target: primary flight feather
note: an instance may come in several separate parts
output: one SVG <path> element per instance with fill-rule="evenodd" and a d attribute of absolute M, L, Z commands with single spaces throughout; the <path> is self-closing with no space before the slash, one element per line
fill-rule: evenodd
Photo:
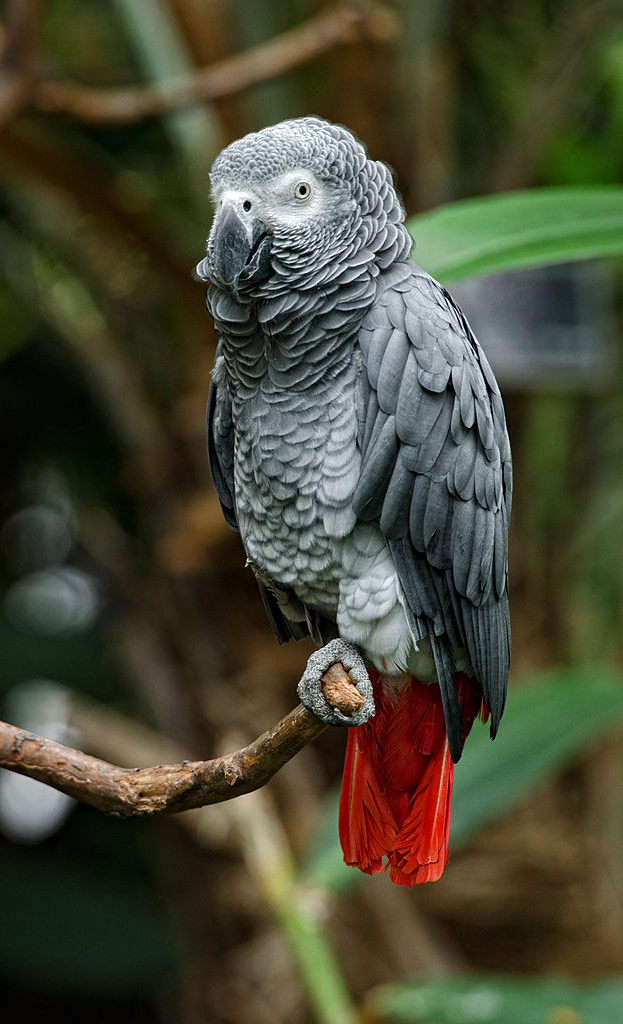
<path fill-rule="evenodd" d="M 492 737 L 497 731 L 506 696 L 510 651 L 507 585 L 507 537 L 512 488 L 510 449 L 501 397 L 493 374 L 466 320 L 446 290 L 412 262 L 403 210 L 386 165 L 369 159 L 363 146 L 344 128 L 311 116 L 281 123 L 235 141 L 216 158 L 211 175 L 214 221 L 198 276 L 209 283 L 207 302 L 219 339 L 208 405 L 208 447 L 213 476 L 228 525 L 238 530 L 279 641 L 311 635 L 323 648 L 312 657 L 300 691 L 305 703 L 328 721 L 350 724 L 340 808 L 340 834 L 345 860 L 369 873 L 389 868 L 392 880 L 407 885 L 439 878 L 446 864 L 453 768 L 476 715 L 490 716 Z M 347 720 L 323 701 L 319 676 L 338 659 L 374 694 L 360 715 Z"/>

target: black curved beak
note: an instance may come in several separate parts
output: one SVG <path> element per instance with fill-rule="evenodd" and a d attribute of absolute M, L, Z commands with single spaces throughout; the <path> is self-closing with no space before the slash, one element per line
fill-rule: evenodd
<path fill-rule="evenodd" d="M 214 262 L 214 271 L 217 277 L 223 284 L 231 286 L 241 278 L 248 279 L 256 276 L 260 268 L 265 268 L 270 247 L 266 226 L 261 221 L 256 219 L 246 225 L 240 217 L 234 206 L 227 204 L 220 210 L 212 228 L 211 240 Z"/>

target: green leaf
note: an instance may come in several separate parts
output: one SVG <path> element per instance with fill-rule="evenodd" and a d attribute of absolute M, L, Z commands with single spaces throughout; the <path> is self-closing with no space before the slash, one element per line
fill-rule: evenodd
<path fill-rule="evenodd" d="M 623 186 L 578 187 L 569 186 L 514 192 L 456 202 L 410 219 L 407 226 L 416 243 L 414 256 L 424 269 L 445 282 L 469 276 L 606 256 L 623 253 Z"/>
<path fill-rule="evenodd" d="M 603 669 L 560 669 L 511 687 L 508 703 L 496 742 L 490 741 L 488 728 L 475 724 L 461 759 L 455 770 L 450 845 L 455 851 L 491 822 L 506 814 L 540 783 L 549 778 L 605 733 L 623 722 L 623 680 L 620 675 Z M 328 799 L 316 842 L 304 867 L 304 879 L 340 892 L 366 878 L 361 873 L 343 864 L 338 836 L 337 819 L 338 795 L 333 793 Z"/>
<path fill-rule="evenodd" d="M 560 669 L 539 677 L 518 688 L 511 687 L 509 701 L 495 743 L 490 741 L 488 728 L 475 726 L 466 744 L 463 756 L 455 770 L 452 819 L 450 842 L 455 849 L 472 837 L 486 825 L 510 810 L 538 783 L 550 777 L 605 732 L 623 722 L 623 681 L 620 676 L 603 669 L 578 669 Z"/>
<path fill-rule="evenodd" d="M 589 985 L 579 985 L 553 979 L 523 981 L 484 976 L 458 976 L 431 982 L 415 981 L 403 984 L 383 986 L 371 993 L 366 1006 L 371 1020 L 395 1024 L 452 1024 L 557 1024 L 620 1024 L 623 1001 L 623 981 L 615 980 Z"/>

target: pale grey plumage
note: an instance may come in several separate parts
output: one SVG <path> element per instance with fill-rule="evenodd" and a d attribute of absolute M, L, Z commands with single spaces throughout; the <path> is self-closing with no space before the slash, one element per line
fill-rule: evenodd
<path fill-rule="evenodd" d="M 470 666 L 483 688 L 495 735 L 505 700 L 510 646 L 506 574 L 511 485 L 510 451 L 501 399 L 493 374 L 463 315 L 446 291 L 410 261 L 411 242 L 403 224 L 403 212 L 386 166 L 368 159 L 363 148 L 347 130 L 312 117 L 280 124 L 233 143 L 216 160 L 211 174 L 216 218 L 198 275 L 210 283 L 207 304 L 220 338 L 208 409 L 208 443 L 213 476 L 228 523 L 239 530 L 278 638 L 283 641 L 309 631 L 320 642 L 338 634 L 359 646 L 370 664 L 391 674 L 409 669 L 426 681 L 440 679 L 453 758 L 458 759 L 463 742 L 453 677 L 457 669 Z"/>

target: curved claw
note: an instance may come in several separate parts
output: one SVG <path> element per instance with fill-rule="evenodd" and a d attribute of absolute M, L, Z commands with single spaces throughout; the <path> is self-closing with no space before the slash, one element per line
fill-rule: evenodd
<path fill-rule="evenodd" d="M 364 724 L 375 713 L 372 686 L 363 660 L 354 646 L 341 638 L 337 638 L 311 655 L 297 688 L 299 698 L 305 707 L 327 724 L 337 726 L 358 726 Z M 322 677 L 337 661 L 342 664 L 356 684 L 357 688 L 364 700 L 362 706 L 350 716 L 346 715 L 327 701 L 322 688 Z"/>
<path fill-rule="evenodd" d="M 366 718 L 362 720 L 359 713 L 349 716 L 346 715 L 338 709 L 334 707 L 333 711 L 333 715 L 338 720 L 331 723 L 335 725 L 351 727 L 361 725 L 368 719 Z"/>

